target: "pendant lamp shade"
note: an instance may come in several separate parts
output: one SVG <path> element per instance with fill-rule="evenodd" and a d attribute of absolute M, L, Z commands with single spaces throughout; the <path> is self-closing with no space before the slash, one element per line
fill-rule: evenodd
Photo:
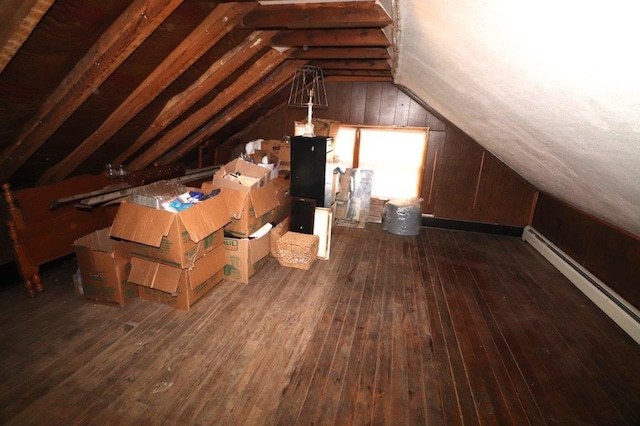
<path fill-rule="evenodd" d="M 327 108 L 328 104 L 323 73 L 320 68 L 311 66 L 306 66 L 295 71 L 291 87 L 288 103 L 290 107 L 307 107 L 307 121 L 303 136 L 314 137 L 312 119 L 312 111 L 313 107 Z"/>

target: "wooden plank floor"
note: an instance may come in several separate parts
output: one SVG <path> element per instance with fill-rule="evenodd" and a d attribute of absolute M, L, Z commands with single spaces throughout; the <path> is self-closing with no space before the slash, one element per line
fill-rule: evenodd
<path fill-rule="evenodd" d="M 74 293 L 71 277 L 77 266 L 72 256 L 44 272 L 45 292 L 33 300 L 26 299 L 18 286 L 0 293 L 0 424 L 189 424 L 210 425 L 314 424 L 443 425 L 468 424 L 551 424 L 640 425 L 640 348 L 528 245 L 517 238 L 425 228 L 418 237 L 397 236 L 383 231 L 378 224 L 362 229 L 335 228 L 330 261 L 317 261 L 308 272 L 282 267 L 273 259 L 246 285 L 224 280 L 187 313 L 139 300 L 124 308 L 87 303 Z"/>

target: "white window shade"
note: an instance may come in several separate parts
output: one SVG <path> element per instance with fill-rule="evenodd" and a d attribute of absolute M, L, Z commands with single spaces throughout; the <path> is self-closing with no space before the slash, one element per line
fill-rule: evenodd
<path fill-rule="evenodd" d="M 334 153 L 337 158 L 337 163 L 341 166 L 347 168 L 353 168 L 354 150 L 357 128 L 355 127 L 340 126 L 338 131 L 334 149 Z"/>
<path fill-rule="evenodd" d="M 360 144 L 358 168 L 363 169 L 370 169 L 374 171 L 372 191 L 372 196 L 379 198 L 402 198 L 419 197 L 426 146 L 426 130 L 411 130 L 391 129 L 387 130 L 362 128 L 360 135 Z"/>

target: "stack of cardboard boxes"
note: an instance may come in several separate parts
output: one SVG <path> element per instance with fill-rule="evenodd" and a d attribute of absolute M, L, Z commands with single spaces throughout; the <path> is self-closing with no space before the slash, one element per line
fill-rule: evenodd
<path fill-rule="evenodd" d="M 289 182 L 279 177 L 273 178 L 272 170 L 238 159 L 227 164 L 215 173 L 213 181 L 202 185 L 203 192 L 219 188 L 232 216 L 231 222 L 224 228 L 226 235 L 224 242 L 226 257 L 225 276 L 229 279 L 247 283 L 250 277 L 263 266 L 270 251 L 271 231 L 257 237 L 252 237 L 266 225 L 279 223 L 289 215 Z M 247 179 L 243 183 L 240 179 Z"/>
<path fill-rule="evenodd" d="M 87 299 L 123 306 L 136 297 L 187 310 L 208 291 L 225 278 L 246 283 L 265 263 L 271 247 L 271 233 L 268 229 L 259 237 L 252 236 L 266 224 L 277 224 L 289 216 L 289 181 L 279 177 L 273 178 L 273 170 L 238 159 L 227 164 L 215 174 L 212 181 L 204 183 L 201 188 L 191 190 L 215 195 L 179 212 L 172 212 L 129 201 L 121 203 L 112 226 L 81 238 L 74 243 L 80 269 L 84 294 Z"/>
<path fill-rule="evenodd" d="M 222 280 L 225 261 L 223 242 L 224 236 L 222 228 L 229 222 L 230 217 L 225 201 L 219 196 L 215 196 L 177 213 L 165 211 L 142 205 L 126 202 L 120 205 L 110 232 L 110 236 L 126 242 L 131 259 L 131 268 L 128 281 L 138 286 L 138 296 L 143 299 L 172 306 L 176 308 L 188 310 L 198 299 Z"/>

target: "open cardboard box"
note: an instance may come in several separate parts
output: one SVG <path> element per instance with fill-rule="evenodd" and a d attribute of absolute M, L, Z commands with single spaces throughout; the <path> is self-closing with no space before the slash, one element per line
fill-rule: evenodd
<path fill-rule="evenodd" d="M 281 161 L 276 155 L 268 151 L 264 150 L 256 150 L 254 153 L 250 154 L 250 158 L 254 161 L 255 164 L 261 167 L 266 168 L 270 171 L 270 179 L 273 180 L 279 176 L 280 166 Z M 266 156 L 267 160 L 267 165 L 263 161 Z"/>
<path fill-rule="evenodd" d="M 114 240 L 109 237 L 110 228 L 105 228 L 94 232 L 78 239 L 74 243 L 74 248 L 80 270 L 84 297 L 87 299 L 99 302 L 110 303 L 124 306 L 137 297 L 137 290 L 136 286 L 128 282 L 129 268 L 129 257 L 124 243 Z"/>
<path fill-rule="evenodd" d="M 243 186 L 251 189 L 255 189 L 266 185 L 271 179 L 270 169 L 249 162 L 239 158 L 226 164 L 214 173 L 213 183 L 216 187 L 223 188 L 227 187 L 236 190 Z M 239 181 L 239 177 L 245 180 L 244 184 Z"/>
<path fill-rule="evenodd" d="M 278 195 L 276 188 L 273 183 L 270 182 L 261 187 L 255 188 L 240 185 L 230 186 L 232 185 L 223 186 L 220 193 L 225 202 L 232 217 L 231 222 L 224 227 L 225 231 L 235 237 L 247 237 L 255 232 L 267 223 L 271 222 L 271 212 L 279 206 Z M 217 188 L 216 183 L 205 183 L 202 186 L 202 190 L 206 192 Z"/>
<path fill-rule="evenodd" d="M 290 170 L 291 156 L 291 148 L 290 143 L 284 141 L 278 140 L 266 140 L 261 142 L 261 149 L 265 151 L 269 152 L 277 156 L 280 162 L 279 166 L 280 170 Z"/>
<path fill-rule="evenodd" d="M 109 234 L 113 237 L 129 241 L 128 248 L 132 256 L 140 257 L 162 262 L 182 268 L 191 267 L 195 261 L 222 243 L 224 237 L 222 229 L 231 219 L 231 215 L 222 196 L 217 195 L 178 213 L 169 212 L 127 202 L 121 202 Z"/>
<path fill-rule="evenodd" d="M 184 269 L 162 263 L 135 257 L 131 257 L 131 271 L 129 277 L 129 281 L 138 285 L 138 293 L 140 298 L 157 303 L 161 303 L 178 309 L 189 310 L 191 306 L 212 288 L 221 282 L 224 276 L 225 256 L 224 246 L 221 244 L 196 261 L 191 269 Z"/>
<path fill-rule="evenodd" d="M 291 150 L 290 143 L 284 141 L 278 140 L 265 140 L 261 142 L 261 150 L 269 152 L 276 155 L 280 161 L 290 163 L 291 159 Z"/>
<path fill-rule="evenodd" d="M 245 283 L 249 283 L 249 278 L 255 274 L 267 261 L 270 250 L 271 233 L 269 232 L 259 238 L 235 238 L 225 237 L 224 242 L 226 261 L 224 272 L 225 278 Z"/>

